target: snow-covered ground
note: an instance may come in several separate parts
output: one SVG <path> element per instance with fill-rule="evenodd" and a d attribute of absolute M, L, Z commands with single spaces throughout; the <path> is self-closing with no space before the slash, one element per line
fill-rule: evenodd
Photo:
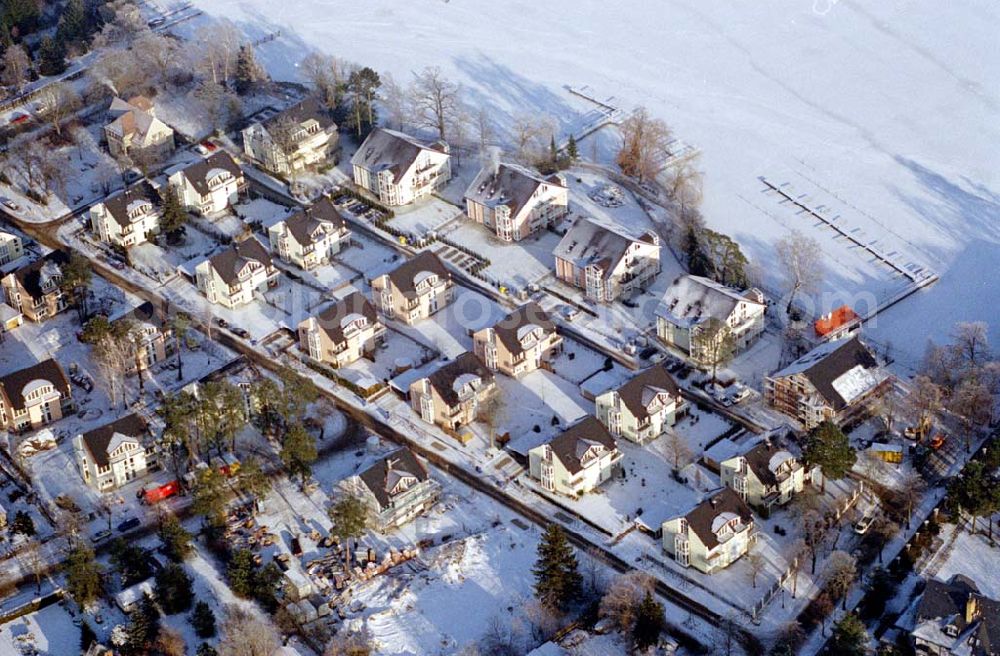
<path fill-rule="evenodd" d="M 794 186 L 811 204 L 830 211 L 844 227 L 903 261 L 925 265 L 943 274 L 941 282 L 880 318 L 872 331 L 918 358 L 928 335 L 942 340 L 955 320 L 993 319 L 992 338 L 1000 343 L 1000 321 L 995 321 L 1000 290 L 982 275 L 1000 255 L 997 170 L 992 164 L 1000 139 L 997 84 L 1000 56 L 993 45 L 999 9 L 983 0 L 964 0 L 917 11 L 899 2 L 873 6 L 852 2 L 787 2 L 707 7 L 696 0 L 670 3 L 580 2 L 515 3 L 419 1 L 403 5 L 385 0 L 328 13 L 325 7 L 302 0 L 280 3 L 198 0 L 195 4 L 212 16 L 227 16 L 256 34 L 280 27 L 282 36 L 261 54 L 275 77 L 299 77 L 294 48 L 313 47 L 390 72 L 402 81 L 424 66 L 439 66 L 505 127 L 523 112 L 551 114 L 562 127 L 573 125 L 586 110 L 563 87 L 588 85 L 601 100 L 612 97 L 625 111 L 640 103 L 666 120 L 682 140 L 700 149 L 705 180 L 705 212 L 710 226 L 733 235 L 761 265 L 770 287 L 780 283 L 772 244 L 793 227 L 820 238 L 826 258 L 824 290 L 863 302 L 862 291 L 880 295 L 893 284 L 892 275 L 803 215 L 792 213 L 763 191 L 759 176 Z M 581 143 L 581 153 L 590 156 L 590 145 Z"/>

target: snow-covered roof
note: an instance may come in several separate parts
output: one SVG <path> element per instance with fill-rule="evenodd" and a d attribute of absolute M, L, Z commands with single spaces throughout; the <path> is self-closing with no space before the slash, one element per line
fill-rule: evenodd
<path fill-rule="evenodd" d="M 764 306 L 762 295 L 755 289 L 740 291 L 701 276 L 685 275 L 677 278 L 664 294 L 656 313 L 671 323 L 683 327 L 691 327 L 712 318 L 725 322 L 741 301 Z"/>
<path fill-rule="evenodd" d="M 606 272 L 614 269 L 633 243 L 642 242 L 653 244 L 657 243 L 657 238 L 649 232 L 638 238 L 633 237 L 625 233 L 620 226 L 613 226 L 602 224 L 591 218 L 580 218 L 566 233 L 553 251 L 555 257 L 571 263 L 580 268 L 596 265 Z"/>
<path fill-rule="evenodd" d="M 887 379 L 889 375 L 880 368 L 872 352 L 855 336 L 827 343 L 817 347 L 782 370 L 774 374 L 771 378 L 781 378 L 801 374 L 807 378 L 819 394 L 836 410 L 849 406 L 852 402 Z"/>

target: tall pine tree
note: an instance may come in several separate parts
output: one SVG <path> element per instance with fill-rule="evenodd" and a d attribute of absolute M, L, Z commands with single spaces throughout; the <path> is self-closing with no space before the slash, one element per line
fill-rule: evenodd
<path fill-rule="evenodd" d="M 166 235 L 168 240 L 172 243 L 176 243 L 179 239 L 182 229 L 188 220 L 188 216 L 184 208 L 181 203 L 178 193 L 173 187 L 168 186 L 163 195 L 163 205 L 162 216 L 160 220 L 160 227 Z"/>
<path fill-rule="evenodd" d="M 86 10 L 82 0 L 69 0 L 59 18 L 55 39 L 65 45 L 79 41 L 87 37 L 88 27 L 88 20 Z"/>
<path fill-rule="evenodd" d="M 237 56 L 235 78 L 235 86 L 237 93 L 243 94 L 250 90 L 257 84 L 266 80 L 267 75 L 262 66 L 257 62 L 254 49 L 250 44 L 244 44 L 240 48 Z"/>
<path fill-rule="evenodd" d="M 571 162 L 575 162 L 579 158 L 578 146 L 574 135 L 570 134 L 568 140 L 566 148 L 566 152 Z"/>
<path fill-rule="evenodd" d="M 848 438 L 836 424 L 825 421 L 812 430 L 808 438 L 803 452 L 804 458 L 809 464 L 820 466 L 822 471 L 821 491 L 825 493 L 825 480 L 840 480 L 849 472 L 856 462 L 857 456 Z"/>
<path fill-rule="evenodd" d="M 578 563 L 573 550 L 569 543 L 563 530 L 557 524 L 549 524 L 538 547 L 538 558 L 533 570 L 536 581 L 534 588 L 536 596 L 543 605 L 553 610 L 565 610 L 582 595 L 582 577 L 578 571 Z"/>
<path fill-rule="evenodd" d="M 665 627 L 665 610 L 662 604 L 653 599 L 651 594 L 647 591 L 643 600 L 637 609 L 636 620 L 633 630 L 633 638 L 636 648 L 641 651 L 655 644 Z"/>
<path fill-rule="evenodd" d="M 60 74 L 64 72 L 66 68 L 66 64 L 65 60 L 66 52 L 64 44 L 48 36 L 42 40 L 38 50 L 39 68 L 39 73 L 44 76 L 51 76 Z"/>

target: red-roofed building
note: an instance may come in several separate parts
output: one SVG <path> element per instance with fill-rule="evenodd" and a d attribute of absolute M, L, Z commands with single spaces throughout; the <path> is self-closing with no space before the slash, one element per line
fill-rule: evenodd
<path fill-rule="evenodd" d="M 824 315 L 814 322 L 814 330 L 818 341 L 834 341 L 853 335 L 861 327 L 861 318 L 850 306 L 844 305 Z"/>

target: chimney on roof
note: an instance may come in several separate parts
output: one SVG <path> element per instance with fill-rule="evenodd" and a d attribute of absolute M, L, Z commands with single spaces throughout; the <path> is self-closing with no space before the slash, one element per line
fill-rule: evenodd
<path fill-rule="evenodd" d="M 965 614 L 965 621 L 968 626 L 978 619 L 979 613 L 979 608 L 978 597 L 974 594 L 970 593 L 966 601 Z"/>
<path fill-rule="evenodd" d="M 715 495 L 710 500 L 710 504 L 712 508 L 716 508 L 718 504 L 718 499 Z"/>
<path fill-rule="evenodd" d="M 491 175 L 495 177 L 498 174 L 500 162 L 500 148 L 493 146 L 487 148 L 487 165 L 489 168 Z"/>

